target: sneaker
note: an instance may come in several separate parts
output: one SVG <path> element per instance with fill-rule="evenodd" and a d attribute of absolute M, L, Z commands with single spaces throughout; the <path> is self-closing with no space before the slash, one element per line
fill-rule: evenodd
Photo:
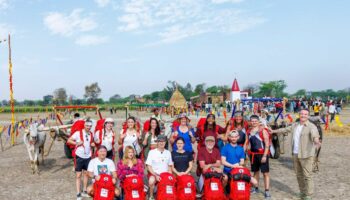
<path fill-rule="evenodd" d="M 259 189 L 255 187 L 252 187 L 250 192 L 252 193 L 250 194 L 255 194 L 259 193 Z"/>
<path fill-rule="evenodd" d="M 83 197 L 89 198 L 91 196 L 85 191 L 83 191 L 81 195 Z"/>
<path fill-rule="evenodd" d="M 82 198 L 81 193 L 78 193 L 77 196 L 77 200 L 82 200 Z"/>
<path fill-rule="evenodd" d="M 269 191 L 265 191 L 264 198 L 265 196 L 265 200 L 270 200 L 271 199 L 271 195 Z"/>

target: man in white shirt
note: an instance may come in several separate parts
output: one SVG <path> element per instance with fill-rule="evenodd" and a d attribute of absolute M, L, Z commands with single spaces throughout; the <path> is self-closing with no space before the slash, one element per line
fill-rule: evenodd
<path fill-rule="evenodd" d="M 291 141 L 292 153 L 294 168 L 296 174 L 300 192 L 299 196 L 304 200 L 311 200 L 314 190 L 314 186 L 312 176 L 312 165 L 314 158 L 316 148 L 320 148 L 321 144 L 320 140 L 320 136 L 316 126 L 309 121 L 309 110 L 303 109 L 299 112 L 300 118 L 299 122 L 297 122 L 288 127 L 272 131 L 272 133 L 285 134 L 292 133 Z"/>
<path fill-rule="evenodd" d="M 334 117 L 337 111 L 336 112 L 336 107 L 334 102 L 333 101 L 329 107 L 328 111 L 331 116 L 330 122 L 332 122 L 334 119 Z"/>
<path fill-rule="evenodd" d="M 91 159 L 92 152 L 91 148 L 94 147 L 92 132 L 90 131 L 92 126 L 92 122 L 90 121 L 85 121 L 84 129 L 82 130 L 77 131 L 68 139 L 67 143 L 68 143 L 75 146 L 75 158 L 76 184 L 77 196 L 77 200 L 83 199 L 82 198 L 82 196 L 87 197 L 89 196 L 86 191 L 87 189 L 88 175 L 86 171 L 88 167 L 88 165 Z M 83 173 L 83 191 L 82 195 L 80 190 L 81 184 L 81 177 Z"/>
<path fill-rule="evenodd" d="M 157 140 L 157 148 L 150 151 L 147 158 L 146 163 L 148 171 L 149 182 L 150 192 L 150 200 L 154 200 L 154 189 L 156 182 L 160 182 L 160 174 L 164 172 L 167 172 L 172 173 L 172 167 L 173 163 L 172 159 L 171 154 L 168 150 L 165 149 L 166 140 L 167 140 L 166 136 L 162 135 L 158 135 Z"/>
<path fill-rule="evenodd" d="M 95 158 L 91 160 L 88 166 L 88 173 L 89 177 L 97 181 L 100 179 L 100 175 L 103 174 L 108 174 L 112 176 L 113 178 L 112 180 L 115 185 L 116 183 L 117 176 L 115 164 L 111 159 L 107 158 L 106 159 L 107 154 L 107 150 L 106 146 L 102 145 L 98 147 L 98 157 Z M 89 185 L 91 186 L 88 186 L 87 191 L 89 195 L 94 196 L 94 190 L 93 185 Z M 120 192 L 118 188 L 115 188 L 115 196 L 119 196 Z"/>

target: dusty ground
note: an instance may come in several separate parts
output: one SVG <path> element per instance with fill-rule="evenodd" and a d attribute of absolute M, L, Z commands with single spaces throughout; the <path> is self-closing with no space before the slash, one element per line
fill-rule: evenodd
<path fill-rule="evenodd" d="M 45 160 L 45 165 L 40 167 L 41 172 L 40 175 L 32 175 L 29 165 L 29 159 L 25 148 L 22 142 L 22 137 L 18 137 L 18 145 L 11 147 L 6 144 L 5 151 L 0 153 L 0 199 L 5 200 L 9 199 L 13 200 L 46 199 L 75 199 L 75 189 L 74 174 L 72 171 L 72 161 L 65 158 L 63 151 L 63 142 L 56 141 L 49 156 Z M 320 172 L 314 175 L 315 189 L 315 194 L 314 199 L 326 200 L 327 199 L 341 200 L 350 199 L 350 172 L 347 170 L 350 165 L 350 131 L 346 134 L 339 136 L 331 132 L 327 133 L 323 143 L 321 155 Z M 274 199 L 278 200 L 297 199 L 295 196 L 298 191 L 297 181 L 292 166 L 292 162 L 289 149 L 288 139 L 287 137 L 285 146 L 286 152 L 279 160 L 271 160 L 271 193 Z M 116 130 L 120 130 L 120 125 L 126 114 L 121 112 L 113 116 L 113 118 L 118 118 Z M 341 117 L 342 121 L 346 124 L 350 122 L 350 110 L 345 110 Z M 143 121 L 150 113 L 136 113 Z M 253 200 L 263 199 L 263 194 L 252 195 Z M 0 115 L 0 121 L 9 119 L 9 115 Z M 196 119 L 193 119 L 191 123 L 196 125 Z M 52 140 L 48 137 L 47 144 Z M 106 116 L 107 112 L 102 114 Z M 30 114 L 25 115 L 30 117 Z M 20 118 L 25 116 L 18 116 Z"/>

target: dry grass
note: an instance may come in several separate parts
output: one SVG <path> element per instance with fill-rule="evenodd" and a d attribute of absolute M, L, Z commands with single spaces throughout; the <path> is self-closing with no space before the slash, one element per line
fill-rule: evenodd
<path fill-rule="evenodd" d="M 343 136 L 350 136 L 350 124 L 344 124 L 343 127 L 339 127 L 336 123 L 332 123 L 331 125 L 330 123 L 329 129 L 326 131 L 324 132 L 328 135 Z"/>

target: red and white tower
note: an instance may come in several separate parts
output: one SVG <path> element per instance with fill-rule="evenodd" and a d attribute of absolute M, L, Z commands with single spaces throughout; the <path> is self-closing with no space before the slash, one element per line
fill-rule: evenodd
<path fill-rule="evenodd" d="M 237 79 L 235 78 L 232 86 L 231 95 L 231 102 L 233 102 L 239 99 L 240 101 L 241 97 L 241 93 L 238 85 Z"/>

